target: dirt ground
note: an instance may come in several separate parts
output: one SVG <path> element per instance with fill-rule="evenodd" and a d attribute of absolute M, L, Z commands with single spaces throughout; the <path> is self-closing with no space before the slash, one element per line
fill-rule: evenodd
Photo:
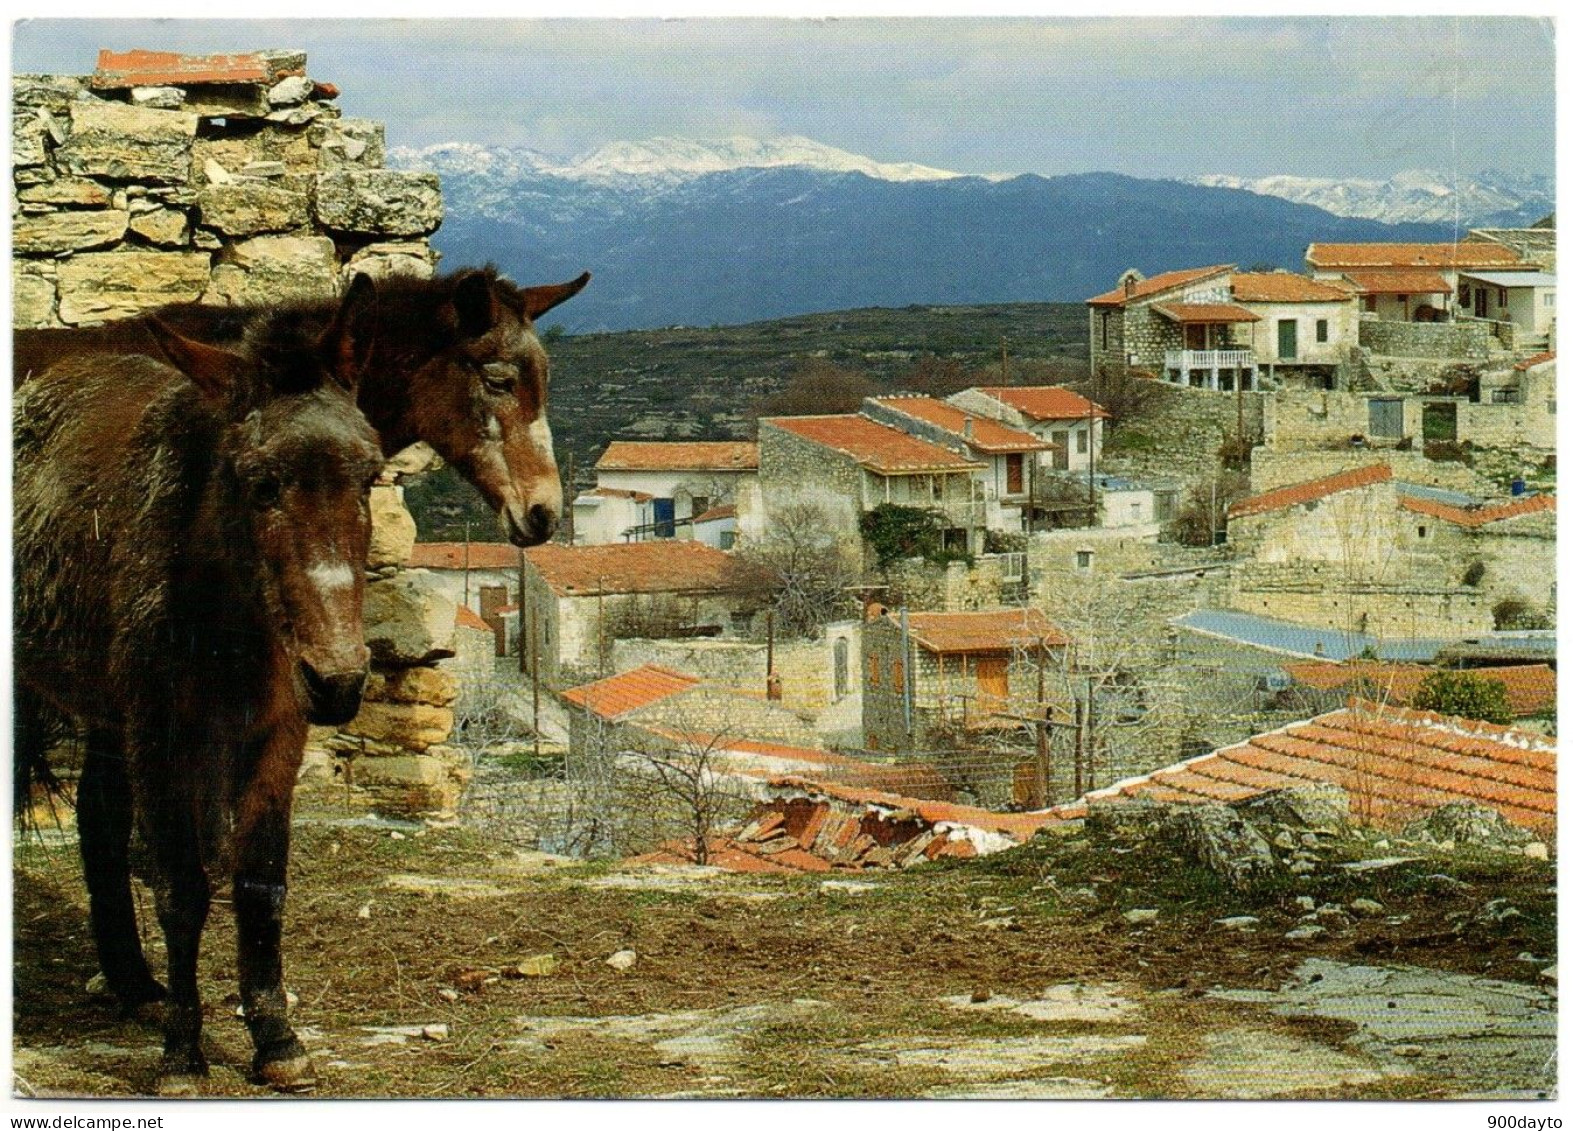
<path fill-rule="evenodd" d="M 285 955 L 296 1024 L 316 1059 L 319 1097 L 912 1097 L 1165 1097 L 1430 1098 L 1490 1094 L 1532 1097 L 1551 1094 L 1554 1029 L 1554 867 L 1518 856 L 1441 857 L 1292 881 L 1247 900 L 1135 853 L 1093 851 L 1082 838 L 1046 838 L 1001 855 L 892 873 L 741 877 L 702 869 L 579 864 L 507 848 L 466 828 L 401 828 L 303 819 L 297 825 Z M 59 833 L 16 839 L 15 1092 L 20 1096 L 145 1094 L 154 1091 L 159 1035 L 149 1019 L 128 1019 L 86 987 L 95 970 L 74 843 Z M 251 1052 L 236 1010 L 233 924 L 221 900 L 208 923 L 202 965 L 213 1096 L 264 1095 L 245 1078 Z M 1379 1024 L 1407 1018 L 1438 992 L 1481 1013 L 1464 1031 L 1416 1028 L 1409 1038 Z M 1329 971 L 1363 986 L 1378 1016 L 1367 1023 L 1363 997 L 1329 1010 L 1304 1002 Z M 1406 971 L 1409 998 L 1381 988 L 1384 971 Z M 155 969 L 163 962 L 156 930 L 144 928 Z M 1340 912 L 1358 898 L 1380 904 L 1378 911 Z M 1327 926 L 1299 940 L 1283 937 L 1308 923 Z M 1282 991 L 1306 986 L 1298 1007 Z"/>

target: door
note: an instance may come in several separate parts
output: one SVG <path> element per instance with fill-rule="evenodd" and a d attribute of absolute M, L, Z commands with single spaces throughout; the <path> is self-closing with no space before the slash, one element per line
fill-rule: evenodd
<path fill-rule="evenodd" d="M 1401 399 L 1373 399 L 1368 402 L 1369 420 L 1368 432 L 1372 437 L 1393 438 L 1403 438 L 1403 403 Z"/>
<path fill-rule="evenodd" d="M 1206 324 L 1196 323 L 1190 323 L 1185 326 L 1185 346 L 1188 351 L 1200 351 L 1207 349 L 1207 342 L 1206 338 L 1207 330 Z"/>
<path fill-rule="evenodd" d="M 1476 317 L 1484 319 L 1487 315 L 1487 288 L 1483 286 L 1476 286 L 1474 289 L 1474 310 Z"/>
<path fill-rule="evenodd" d="M 1297 321 L 1292 319 L 1281 319 L 1277 325 L 1278 349 L 1278 358 L 1282 360 L 1292 360 L 1297 357 Z"/>
<path fill-rule="evenodd" d="M 1050 433 L 1051 442 L 1056 446 L 1053 455 L 1053 469 L 1058 470 L 1068 470 L 1070 465 L 1069 460 L 1071 434 L 1069 430 L 1056 430 Z"/>
<path fill-rule="evenodd" d="M 1007 656 L 978 656 L 975 661 L 976 683 L 976 698 L 979 715 L 995 713 L 1007 709 L 1009 699 Z"/>
<path fill-rule="evenodd" d="M 675 537 L 675 500 L 671 498 L 656 498 L 652 501 L 654 524 L 654 535 L 658 538 L 668 539 Z"/>
<path fill-rule="evenodd" d="M 1024 489 L 1024 458 L 1020 453 L 1006 455 L 1005 459 L 1006 483 L 1006 494 L 1011 495 L 1020 495 Z"/>

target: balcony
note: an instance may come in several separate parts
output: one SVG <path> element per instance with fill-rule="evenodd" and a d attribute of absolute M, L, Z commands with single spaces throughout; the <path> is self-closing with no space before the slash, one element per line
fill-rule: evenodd
<path fill-rule="evenodd" d="M 1216 350 L 1195 350 L 1165 351 L 1165 378 L 1173 383 L 1216 390 L 1222 388 L 1233 390 L 1236 376 L 1243 374 L 1245 388 L 1253 387 L 1256 362 L 1253 351 L 1246 349 L 1220 349 Z M 1228 376 L 1220 384 L 1220 374 Z"/>

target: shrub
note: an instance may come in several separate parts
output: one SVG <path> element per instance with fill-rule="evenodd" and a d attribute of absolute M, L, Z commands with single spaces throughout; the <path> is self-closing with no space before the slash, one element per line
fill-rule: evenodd
<path fill-rule="evenodd" d="M 1409 704 L 1415 708 L 1503 725 L 1509 724 L 1513 717 L 1507 694 L 1506 684 L 1499 680 L 1490 680 L 1462 671 L 1439 670 L 1422 680 Z"/>
<path fill-rule="evenodd" d="M 1528 630 L 1543 629 L 1551 627 L 1550 619 L 1542 613 L 1532 609 L 1526 601 L 1515 597 L 1505 597 L 1498 601 L 1492 608 L 1494 627 L 1499 630 Z"/>
<path fill-rule="evenodd" d="M 875 554 L 878 566 L 883 570 L 898 561 L 910 558 L 920 558 L 936 564 L 970 559 L 966 553 L 945 548 L 944 543 L 945 515 L 937 510 L 886 503 L 864 513 L 859 521 L 860 532 Z"/>
<path fill-rule="evenodd" d="M 1468 565 L 1462 576 L 1462 584 L 1469 587 L 1477 587 L 1483 579 L 1486 571 L 1486 567 L 1484 561 L 1476 560 Z"/>

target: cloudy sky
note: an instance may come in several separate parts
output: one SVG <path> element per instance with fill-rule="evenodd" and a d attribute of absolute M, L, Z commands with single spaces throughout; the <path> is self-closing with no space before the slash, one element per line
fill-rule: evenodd
<path fill-rule="evenodd" d="M 1541 18 L 1209 18 L 1081 20 L 973 19 L 420 21 L 33 20 L 13 27 L 13 70 L 86 73 L 101 46 L 203 52 L 277 46 L 307 49 L 311 75 L 340 85 L 345 112 L 385 120 L 390 144 L 421 145 L 453 140 L 526 147 L 565 157 L 613 141 L 653 137 L 804 136 L 886 161 L 911 161 L 966 172 L 1063 173 L 1106 169 L 1146 177 L 1208 173 L 1379 176 L 1416 168 L 1550 173 L 1553 169 L 1554 53 L 1552 24 Z"/>

